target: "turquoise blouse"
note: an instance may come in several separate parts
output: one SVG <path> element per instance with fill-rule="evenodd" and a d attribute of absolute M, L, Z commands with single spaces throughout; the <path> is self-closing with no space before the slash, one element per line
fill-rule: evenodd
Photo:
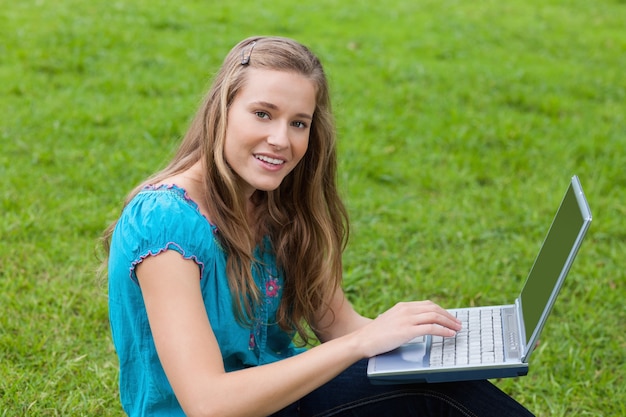
<path fill-rule="evenodd" d="M 120 394 L 123 407 L 129 416 L 184 416 L 183 412 L 167 379 L 156 352 L 141 291 L 135 273 L 135 268 L 144 258 L 172 249 L 197 263 L 200 274 L 201 292 L 212 329 L 218 341 L 226 370 L 230 371 L 274 362 L 302 352 L 292 344 L 292 335 L 285 332 L 275 323 L 276 311 L 282 297 L 283 279 L 272 253 L 257 248 L 255 255 L 261 266 L 260 270 L 253 269 L 254 277 L 264 299 L 257 307 L 251 327 L 242 326 L 235 318 L 231 296 L 226 274 L 226 255 L 216 236 L 219 232 L 199 211 L 197 205 L 188 198 L 184 190 L 176 186 L 145 187 L 126 207 L 114 229 L 109 259 L 109 314 L 113 340 L 120 362 Z"/>

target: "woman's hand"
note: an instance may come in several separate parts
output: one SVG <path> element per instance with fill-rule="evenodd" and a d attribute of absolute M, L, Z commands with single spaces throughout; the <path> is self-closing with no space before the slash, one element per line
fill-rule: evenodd
<path fill-rule="evenodd" d="M 424 335 L 436 335 L 444 337 L 454 336 L 461 328 L 461 322 L 443 308 L 430 301 L 421 301 L 417 302 L 400 302 L 372 321 L 355 332 L 354 336 L 358 338 L 358 344 L 363 350 L 364 357 L 371 357 L 394 349 L 416 337 Z"/>

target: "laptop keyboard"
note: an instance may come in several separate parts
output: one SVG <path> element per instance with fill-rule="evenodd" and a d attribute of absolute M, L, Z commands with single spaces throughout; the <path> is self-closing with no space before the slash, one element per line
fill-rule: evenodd
<path fill-rule="evenodd" d="M 474 308 L 470 309 L 451 311 L 462 323 L 462 330 L 458 332 L 456 336 L 448 338 L 444 338 L 440 336 L 432 336 L 432 345 L 430 353 L 430 367 L 438 367 L 456 365 L 469 365 L 504 362 L 504 348 L 501 313 L 501 308 Z"/>

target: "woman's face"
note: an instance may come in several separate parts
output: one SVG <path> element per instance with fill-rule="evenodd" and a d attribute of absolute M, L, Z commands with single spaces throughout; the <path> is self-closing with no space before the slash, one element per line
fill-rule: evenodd
<path fill-rule="evenodd" d="M 225 160 L 244 182 L 246 195 L 250 197 L 256 190 L 270 191 L 276 189 L 302 158 L 307 150 L 312 119 L 316 104 L 316 93 L 314 84 L 307 78 L 297 73 L 249 68 L 244 86 L 235 97 L 228 111 L 224 152 Z"/>

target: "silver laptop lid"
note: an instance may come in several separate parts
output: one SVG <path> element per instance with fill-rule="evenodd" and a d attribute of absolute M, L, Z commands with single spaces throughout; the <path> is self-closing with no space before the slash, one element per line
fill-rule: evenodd
<path fill-rule="evenodd" d="M 592 219 L 590 208 L 585 197 L 578 177 L 574 176 L 571 181 L 542 246 L 537 256 L 521 293 L 516 302 L 521 308 L 523 321 L 522 332 L 523 340 L 527 341 L 521 360 L 525 362 L 533 350 L 566 276 L 572 264 Z"/>

